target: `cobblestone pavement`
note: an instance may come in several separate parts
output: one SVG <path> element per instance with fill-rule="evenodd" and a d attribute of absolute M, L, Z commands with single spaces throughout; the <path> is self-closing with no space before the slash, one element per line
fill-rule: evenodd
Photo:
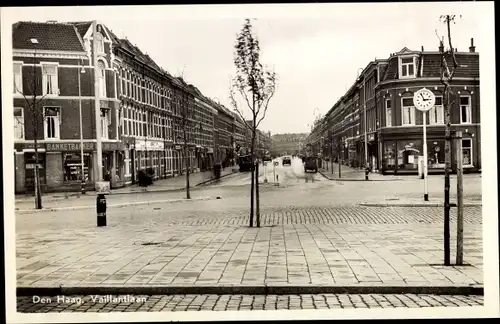
<path fill-rule="evenodd" d="M 248 217 L 244 211 L 203 211 L 183 213 L 175 210 L 169 212 L 152 208 L 125 210 L 123 214 L 112 214 L 107 228 L 95 227 L 95 216 L 87 217 L 87 225 L 76 215 L 58 217 L 66 221 L 56 225 L 54 214 L 47 216 L 47 225 L 40 225 L 38 230 L 31 228 L 17 230 L 16 245 L 18 286 L 98 285 L 103 284 L 128 286 L 141 285 L 225 285 L 229 284 L 262 285 L 302 284 L 307 285 L 337 284 L 350 285 L 363 284 L 413 285 L 463 285 L 483 283 L 482 264 L 482 234 L 480 208 L 467 208 L 465 212 L 464 249 L 466 266 L 442 267 L 442 224 L 438 223 L 442 208 L 307 208 L 285 209 L 263 212 L 263 228 L 248 228 Z M 451 225 L 451 254 L 455 253 L 456 226 Z M 25 218 L 24 227 L 29 223 Z"/>
<path fill-rule="evenodd" d="M 482 306 L 484 302 L 483 296 L 454 295 L 417 295 L 413 294 L 393 295 L 366 294 L 362 295 L 352 294 L 318 294 L 316 295 L 151 295 L 117 295 L 65 296 L 37 297 L 44 298 L 45 303 L 33 303 L 33 297 L 17 297 L 17 311 L 22 313 L 83 312 L 155 312 L 188 311 L 275 310 L 338 309 L 355 308 L 409 308 Z"/>

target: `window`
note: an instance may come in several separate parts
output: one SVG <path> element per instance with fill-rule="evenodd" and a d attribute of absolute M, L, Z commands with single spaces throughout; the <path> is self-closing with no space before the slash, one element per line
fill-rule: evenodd
<path fill-rule="evenodd" d="M 24 139 L 24 123 L 23 108 L 19 107 L 14 107 L 14 133 L 15 139 Z"/>
<path fill-rule="evenodd" d="M 415 125 L 415 108 L 413 105 L 413 99 L 411 98 L 402 98 L 402 125 Z"/>
<path fill-rule="evenodd" d="M 392 125 L 392 114 L 391 99 L 386 99 L 385 102 L 386 120 L 386 125 L 387 127 L 391 127 Z"/>
<path fill-rule="evenodd" d="M 109 115 L 110 117 L 109 110 L 107 109 L 101 109 L 101 138 L 104 139 L 108 139 L 109 137 L 108 127 L 110 124 L 110 120 Z"/>
<path fill-rule="evenodd" d="M 472 166 L 472 140 L 470 139 L 462 139 L 462 152 L 463 166 Z"/>
<path fill-rule="evenodd" d="M 22 74 L 22 63 L 15 62 L 13 65 L 14 82 L 13 84 L 14 90 L 13 88 L 14 93 L 23 93 Z"/>
<path fill-rule="evenodd" d="M 444 114 L 443 101 L 442 103 L 443 97 L 440 96 L 435 98 L 435 105 L 429 111 L 429 122 L 431 125 L 436 124 L 444 124 Z"/>
<path fill-rule="evenodd" d="M 400 58 L 400 77 L 414 77 L 415 75 L 415 65 L 413 56 L 408 58 Z"/>
<path fill-rule="evenodd" d="M 64 167 L 64 182 L 77 181 L 82 181 L 82 175 L 87 183 L 90 179 L 89 167 L 90 165 L 90 153 L 84 153 L 84 160 L 83 158 L 84 166 L 84 171 L 82 174 L 81 154 L 79 153 L 66 153 L 63 155 Z"/>
<path fill-rule="evenodd" d="M 104 53 L 104 38 L 101 33 L 97 33 L 96 36 L 96 41 L 97 53 Z"/>
<path fill-rule="evenodd" d="M 45 139 L 59 139 L 60 123 L 60 107 L 44 107 L 44 129 Z"/>
<path fill-rule="evenodd" d="M 471 97 L 469 96 L 461 96 L 460 99 L 460 106 L 461 120 L 461 124 L 472 123 L 471 112 L 471 108 L 470 101 Z"/>
<path fill-rule="evenodd" d="M 57 65 L 55 64 L 51 64 L 43 63 L 42 66 L 42 85 L 43 95 L 59 95 L 58 84 Z"/>
<path fill-rule="evenodd" d="M 98 80 L 99 96 L 105 98 L 106 96 L 106 92 L 105 73 L 105 66 L 103 62 L 99 60 L 97 66 Z"/>

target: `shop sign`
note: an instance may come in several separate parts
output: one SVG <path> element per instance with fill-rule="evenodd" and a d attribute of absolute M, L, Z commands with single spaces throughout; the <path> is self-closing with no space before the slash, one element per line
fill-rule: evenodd
<path fill-rule="evenodd" d="M 57 152 L 76 151 L 80 151 L 81 149 L 80 143 L 47 143 L 46 146 L 46 150 L 52 152 L 56 151 Z M 95 144 L 92 142 L 86 142 L 88 143 L 83 143 L 83 149 L 86 150 L 95 150 Z"/>
<path fill-rule="evenodd" d="M 24 149 L 34 149 L 35 147 L 34 143 L 15 143 L 14 145 L 16 150 L 18 151 L 22 151 Z M 37 143 L 38 149 L 45 149 L 45 143 L 39 143 L 41 142 Z"/>
<path fill-rule="evenodd" d="M 125 148 L 124 144 L 120 142 L 103 142 L 102 145 L 102 150 L 105 151 L 123 151 Z"/>

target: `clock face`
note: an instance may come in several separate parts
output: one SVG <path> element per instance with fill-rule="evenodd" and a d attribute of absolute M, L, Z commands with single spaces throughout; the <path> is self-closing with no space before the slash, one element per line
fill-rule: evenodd
<path fill-rule="evenodd" d="M 414 104 L 416 108 L 422 111 L 427 111 L 431 109 L 434 106 L 435 102 L 435 97 L 431 90 L 425 89 L 421 89 L 414 94 L 414 99 L 413 97 Z"/>

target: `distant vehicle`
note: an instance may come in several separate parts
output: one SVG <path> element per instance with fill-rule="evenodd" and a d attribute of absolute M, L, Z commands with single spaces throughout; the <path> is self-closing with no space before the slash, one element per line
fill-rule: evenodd
<path fill-rule="evenodd" d="M 269 155 L 264 155 L 262 159 L 263 162 L 270 162 L 272 161 L 272 157 Z"/>
<path fill-rule="evenodd" d="M 287 165 L 291 165 L 291 160 L 293 159 L 289 156 L 284 156 L 282 159 L 282 164 L 283 166 Z"/>
<path fill-rule="evenodd" d="M 309 170 L 314 170 L 314 172 L 317 172 L 318 170 L 317 160 L 315 157 L 311 157 L 305 157 L 303 158 L 304 164 L 304 172 L 306 172 Z"/>
<path fill-rule="evenodd" d="M 239 165 L 239 169 L 241 172 L 250 171 L 252 170 L 252 162 L 251 155 L 241 155 L 239 156 L 238 157 Z"/>

